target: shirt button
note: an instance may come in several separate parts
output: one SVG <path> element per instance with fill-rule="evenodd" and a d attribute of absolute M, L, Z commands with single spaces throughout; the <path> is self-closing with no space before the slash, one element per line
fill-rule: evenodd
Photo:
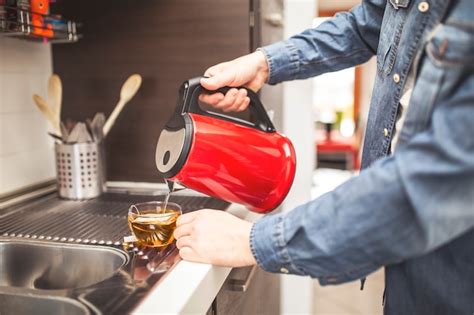
<path fill-rule="evenodd" d="M 423 13 L 428 11 L 429 9 L 429 3 L 424 1 L 424 2 L 419 3 L 418 8 L 419 11 Z"/>
<path fill-rule="evenodd" d="M 383 132 L 385 137 L 388 137 L 389 133 L 388 129 L 386 128 L 384 128 Z"/>
<path fill-rule="evenodd" d="M 396 72 L 393 76 L 393 80 L 395 83 L 399 83 L 400 81 L 400 75 L 397 73 Z"/>
<path fill-rule="evenodd" d="M 289 272 L 290 271 L 286 268 L 284 267 L 283 266 L 280 270 L 281 273 L 288 274 Z"/>

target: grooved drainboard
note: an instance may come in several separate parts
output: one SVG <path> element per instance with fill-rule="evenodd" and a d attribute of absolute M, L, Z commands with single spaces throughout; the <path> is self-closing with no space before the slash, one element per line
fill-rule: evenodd
<path fill-rule="evenodd" d="M 127 222 L 127 213 L 131 204 L 156 200 L 163 200 L 165 196 L 142 196 L 114 193 L 106 193 L 96 199 L 81 201 L 75 201 L 63 200 L 53 195 L 4 211 L 5 215 L 0 215 L 0 236 L 5 236 L 22 238 L 75 243 L 110 245 L 118 246 L 123 242 L 123 237 L 130 234 Z M 190 196 L 172 196 L 169 201 L 180 204 L 184 212 L 205 208 L 225 210 L 230 204 L 210 197 Z"/>

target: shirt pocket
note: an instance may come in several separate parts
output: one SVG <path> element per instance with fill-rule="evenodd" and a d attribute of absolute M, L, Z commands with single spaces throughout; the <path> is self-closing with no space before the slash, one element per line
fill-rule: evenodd
<path fill-rule="evenodd" d="M 380 75 L 384 76 L 388 76 L 392 70 L 396 60 L 398 48 L 400 41 L 407 14 L 407 9 L 403 9 L 409 5 L 409 0 L 404 0 L 406 1 L 399 0 L 399 5 L 396 10 L 392 5 L 387 5 L 384 14 L 377 53 L 377 68 Z M 392 4 L 392 0 L 388 1 Z M 393 0 L 394 4 L 397 1 Z"/>
<path fill-rule="evenodd" d="M 470 69 L 474 68 L 474 22 L 459 21 L 453 20 L 449 20 L 444 24 L 440 24 L 435 30 L 426 47 L 426 53 L 432 62 L 439 67 L 448 68 L 459 68 Z"/>
<path fill-rule="evenodd" d="M 459 23 L 451 20 L 437 26 L 431 33 L 425 44 L 424 53 L 417 78 L 403 126 L 399 136 L 399 141 L 397 145 L 397 150 L 410 140 L 415 134 L 424 130 L 430 126 L 433 112 L 438 105 L 451 98 L 454 93 L 459 93 L 459 85 L 467 75 L 472 74 L 474 67 L 474 23 Z"/>

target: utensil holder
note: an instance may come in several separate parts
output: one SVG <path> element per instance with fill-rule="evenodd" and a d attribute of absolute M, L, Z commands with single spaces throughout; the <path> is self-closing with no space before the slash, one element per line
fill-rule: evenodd
<path fill-rule="evenodd" d="M 81 199 L 89 199 L 97 197 L 105 190 L 106 178 L 105 169 L 106 171 L 104 143 L 102 142 L 68 144 L 60 143 L 55 144 L 57 179 L 58 191 L 61 198 L 70 199 L 76 200 Z"/>

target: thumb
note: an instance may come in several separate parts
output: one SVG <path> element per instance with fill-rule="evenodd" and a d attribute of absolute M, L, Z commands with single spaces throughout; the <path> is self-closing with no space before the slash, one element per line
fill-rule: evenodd
<path fill-rule="evenodd" d="M 202 86 L 208 90 L 216 90 L 227 85 L 226 83 L 227 81 L 225 77 L 219 74 L 208 78 L 202 78 L 200 82 Z"/>
<path fill-rule="evenodd" d="M 198 211 L 193 211 L 179 216 L 176 222 L 176 225 L 179 226 L 190 223 L 194 220 L 199 213 Z"/>
<path fill-rule="evenodd" d="M 202 78 L 200 82 L 203 87 L 209 90 L 214 90 L 227 86 L 231 86 L 234 80 L 234 75 L 231 71 L 227 70 L 223 70 L 208 78 Z"/>

